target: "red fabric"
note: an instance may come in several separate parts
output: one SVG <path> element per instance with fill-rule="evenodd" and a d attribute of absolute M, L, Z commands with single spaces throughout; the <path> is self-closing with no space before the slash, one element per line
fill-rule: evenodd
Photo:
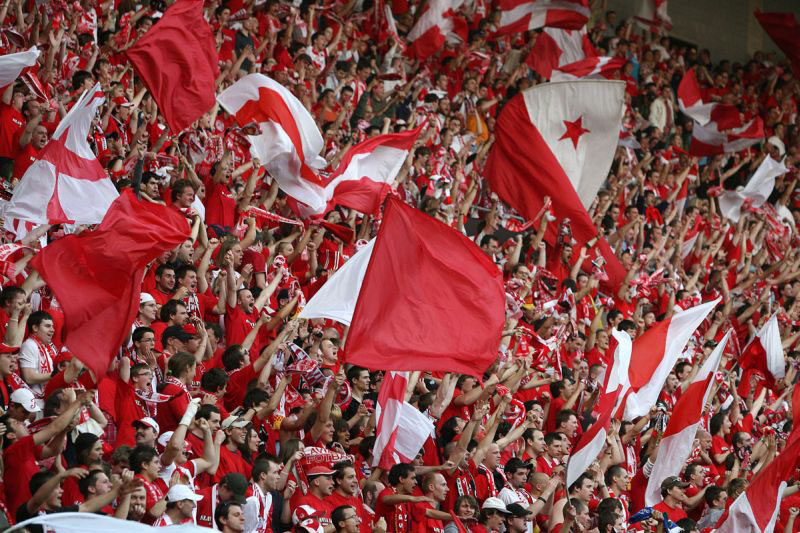
<path fill-rule="evenodd" d="M 215 80 L 219 75 L 218 60 L 214 35 L 203 15 L 203 2 L 199 0 L 178 0 L 165 13 L 155 26 L 125 52 L 135 70 L 157 102 L 159 109 L 173 133 L 178 133 L 189 126 L 215 104 Z"/>
<path fill-rule="evenodd" d="M 596 227 L 586 211 L 565 172 L 535 126 L 530 122 L 523 95 L 519 93 L 505 106 L 495 126 L 495 140 L 485 170 L 493 191 L 504 201 L 528 219 L 533 219 L 542 207 L 545 195 L 551 198 L 554 212 L 557 217 L 570 219 L 574 238 L 580 247 L 597 235 Z M 597 245 L 606 262 L 605 268 L 612 288 L 618 287 L 627 274 L 606 241 L 602 238 Z M 556 224 L 549 224 L 546 238 L 551 244 L 555 242 L 558 228 Z M 527 139 L 529 149 L 520 150 L 519 139 Z"/>
<path fill-rule="evenodd" d="M 389 197 L 385 205 L 385 213 L 364 279 L 348 336 L 345 361 L 372 369 L 401 370 L 439 370 L 480 376 L 495 359 L 505 317 L 505 298 L 501 272 L 485 254 L 468 238 L 437 220 L 405 204 L 397 197 Z"/>
<path fill-rule="evenodd" d="M 71 350 L 94 373 L 96 380 L 105 374 L 118 348 L 128 334 L 130 325 L 138 312 L 140 287 L 146 265 L 165 251 L 172 249 L 188 237 L 190 230 L 184 218 L 178 211 L 153 203 L 140 201 L 127 189 L 110 207 L 102 222 L 95 230 L 67 236 L 57 240 L 44 249 L 33 259 L 32 264 L 51 288 L 61 304 L 65 315 L 65 342 Z"/>
<path fill-rule="evenodd" d="M 786 55 L 792 62 L 793 68 L 797 71 L 800 64 L 800 28 L 793 12 L 771 12 L 763 13 L 756 9 L 754 15 L 764 30 L 776 44 Z"/>

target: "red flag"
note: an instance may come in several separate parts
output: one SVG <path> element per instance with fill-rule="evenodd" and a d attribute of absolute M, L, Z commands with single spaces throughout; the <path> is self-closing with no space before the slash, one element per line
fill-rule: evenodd
<path fill-rule="evenodd" d="M 577 81 L 543 84 L 525 91 L 511 99 L 500 114 L 495 127 L 495 141 L 486 164 L 485 173 L 498 196 L 527 219 L 533 221 L 547 196 L 551 197 L 555 216 L 570 219 L 573 237 L 580 247 L 597 236 L 597 229 L 586 211 L 606 177 L 616 150 L 623 109 L 624 83 L 602 80 L 581 80 Z M 600 239 L 596 248 L 605 259 L 610 286 L 617 288 L 627 274 L 605 239 Z M 557 225 L 549 224 L 547 238 L 552 244 L 557 238 Z"/>
<path fill-rule="evenodd" d="M 742 377 L 738 391 L 741 396 L 746 398 L 750 391 L 750 377 L 755 374 L 766 380 L 767 384 L 770 388 L 774 387 L 775 381 L 785 377 L 785 367 L 784 354 L 777 317 L 775 313 L 764 325 L 743 351 L 739 363 L 743 371 Z"/>
<path fill-rule="evenodd" d="M 792 63 L 794 70 L 800 69 L 800 26 L 797 21 L 794 13 L 788 12 L 767 12 L 765 13 L 755 10 L 754 15 L 764 30 L 781 50 L 785 53 Z"/>
<path fill-rule="evenodd" d="M 499 0 L 500 18 L 496 35 L 502 35 L 546 27 L 579 30 L 585 26 L 591 14 L 588 0 Z"/>
<path fill-rule="evenodd" d="M 597 56 L 585 29 L 575 30 L 567 30 L 547 27 L 538 35 L 530 53 L 526 59 L 526 63 L 534 70 L 547 79 L 552 78 L 552 70 Z"/>
<path fill-rule="evenodd" d="M 219 73 L 215 36 L 204 18 L 202 0 L 177 0 L 157 23 L 125 53 L 130 60 L 136 72 L 153 96 L 173 133 L 177 133 L 188 127 L 212 107 L 215 101 L 215 83 Z"/>
<path fill-rule="evenodd" d="M 480 376 L 496 358 L 504 320 L 505 296 L 500 270 L 475 244 L 462 234 L 393 197 L 389 197 L 386 202 L 385 213 L 359 295 L 345 349 L 346 362 L 373 369 L 398 370 L 438 370 Z"/>
<path fill-rule="evenodd" d="M 190 229 L 184 216 L 176 210 L 152 203 L 139 201 L 130 190 L 126 190 L 112 204 L 98 228 L 75 235 L 69 235 L 50 244 L 33 259 L 32 264 L 56 295 L 65 315 L 65 344 L 95 375 L 98 380 L 105 374 L 138 311 L 140 287 L 146 265 L 165 251 L 172 249 L 189 236 Z"/>
<path fill-rule="evenodd" d="M 408 34 L 407 39 L 410 44 L 407 50 L 410 56 L 420 59 L 424 59 L 443 49 L 445 42 L 466 42 L 468 29 L 465 20 L 457 12 L 464 0 L 433 0 L 426 3 L 423 11 Z"/>
<path fill-rule="evenodd" d="M 773 531 L 779 513 L 780 501 L 784 491 L 787 487 L 787 480 L 793 477 L 800 455 L 800 440 L 797 436 L 800 429 L 795 427 L 789 437 L 789 443 L 773 461 L 766 466 L 750 483 L 747 489 L 733 503 L 727 512 L 727 517 L 723 516 L 721 525 L 716 531 L 722 533 L 748 531 L 756 531 L 760 532 Z"/>

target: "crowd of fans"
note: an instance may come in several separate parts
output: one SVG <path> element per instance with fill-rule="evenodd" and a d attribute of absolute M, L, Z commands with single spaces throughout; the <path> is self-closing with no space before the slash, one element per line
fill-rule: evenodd
<path fill-rule="evenodd" d="M 43 51 L 37 71 L 49 99 L 21 80 L 4 89 L 0 106 L 0 177 L 11 192 L 80 93 L 98 82 L 107 96 L 90 136 L 98 158 L 119 189 L 132 188 L 145 198 L 177 206 L 193 224 L 191 238 L 150 265 L 143 282 L 138 317 L 107 376 L 93 376 L 62 346 L 63 311 L 44 283 L 21 259 L 0 293 L 0 432 L 3 446 L 0 518 L 8 525 L 42 514 L 70 511 L 102 514 L 158 526 L 190 522 L 228 532 L 534 532 L 656 530 L 666 516 L 687 533 L 712 528 L 749 481 L 780 453 L 792 425 L 790 401 L 800 359 L 800 256 L 796 244 L 800 207 L 796 186 L 798 84 L 790 69 L 760 52 L 744 64 L 717 58 L 597 9 L 587 29 L 598 54 L 627 60 L 618 77 L 627 83 L 624 125 L 639 145 L 620 148 L 590 213 L 629 274 L 615 294 L 600 291 L 601 272 L 582 269 L 590 249 L 543 241 L 547 225 L 563 223 L 555 212 L 529 228 L 487 188 L 482 169 L 492 145 L 494 120 L 509 97 L 544 80 L 522 61 L 535 41 L 536 31 L 496 37 L 497 12 L 484 0 L 467 1 L 459 10 L 469 26 L 468 42 L 449 43 L 426 61 L 408 59 L 404 39 L 422 3 L 392 2 L 399 37 L 380 32 L 375 15 L 384 2 L 290 3 L 278 0 L 206 2 L 207 18 L 216 35 L 220 62 L 219 92 L 248 72 L 263 72 L 289 88 L 312 113 L 324 135 L 330 172 L 350 146 L 375 135 L 427 125 L 395 181 L 397 193 L 408 203 L 470 236 L 505 274 L 508 319 L 495 362 L 482 377 L 414 371 L 408 386 L 407 400 L 435 422 L 435 433 L 411 464 L 374 468 L 375 406 L 383 373 L 343 364 L 338 356 L 348 330 L 339 322 L 296 319 L 296 312 L 377 230 L 379 218 L 338 207 L 326 215 L 327 224 L 290 225 L 253 215 L 252 207 L 296 219 L 284 193 L 249 154 L 245 130 L 217 106 L 186 132 L 172 133 L 122 52 L 154 25 L 166 6 L 160 1 L 3 2 L 0 6 L 0 54 L 37 46 Z M 614 327 L 635 337 L 676 311 L 722 296 L 721 303 L 695 334 L 648 416 L 613 424 L 597 461 L 569 487 L 564 485 L 564 469 L 571 450 L 596 417 L 598 382 L 613 358 L 608 341 Z M 678 476 L 665 479 L 651 517 L 630 526 L 630 517 L 645 507 L 643 488 L 673 406 L 701 364 L 729 328 L 734 329 L 691 456 Z M 693 122 L 678 110 L 676 88 L 687 70 L 694 69 L 706 100 L 736 105 L 746 119 L 761 116 L 768 132 L 764 142 L 742 152 L 700 159 L 687 155 Z M 793 215 L 788 232 L 752 209 L 735 223 L 720 217 L 715 194 L 745 184 L 764 157 L 783 158 L 790 171 L 778 179 L 768 203 Z M 755 331 L 778 311 L 788 370 L 783 381 L 755 375 L 743 381 L 734 362 Z M 800 495 L 791 478 L 776 527 L 797 532 Z M 23 240 L 34 247 L 64 235 L 63 227 L 41 226 Z M 567 288 L 574 292 L 574 304 L 546 306 Z"/>

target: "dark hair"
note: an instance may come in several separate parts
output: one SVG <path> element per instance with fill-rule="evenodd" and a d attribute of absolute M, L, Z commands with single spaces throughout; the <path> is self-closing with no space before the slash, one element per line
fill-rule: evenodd
<path fill-rule="evenodd" d="M 392 466 L 389 472 L 388 477 L 388 481 L 390 485 L 394 486 L 399 483 L 401 479 L 407 478 L 410 474 L 414 472 L 414 468 L 413 465 L 405 463 L 399 463 Z"/>
<path fill-rule="evenodd" d="M 171 357 L 168 362 L 168 369 L 170 374 L 175 377 L 179 376 L 187 369 L 196 363 L 195 355 L 187 352 L 179 352 Z"/>
<path fill-rule="evenodd" d="M 227 518 L 231 507 L 242 507 L 242 505 L 238 503 L 231 501 L 226 502 L 222 502 L 217 505 L 214 517 L 215 523 L 220 530 L 224 529 L 220 519 L 223 518 Z"/>
<path fill-rule="evenodd" d="M 93 487 L 96 483 L 100 475 L 106 473 L 101 469 L 95 469 L 90 471 L 88 475 L 78 481 L 78 486 L 81 493 L 85 498 L 89 498 L 89 488 Z"/>
<path fill-rule="evenodd" d="M 186 187 L 190 187 L 194 192 L 194 186 L 189 180 L 181 179 L 176 181 L 173 185 L 171 189 L 171 200 L 173 203 L 176 202 L 179 195 L 182 194 Z"/>
<path fill-rule="evenodd" d="M 362 371 L 368 370 L 362 367 L 354 365 L 347 370 L 346 375 L 347 380 L 351 383 L 355 380 L 359 378 Z"/>
<path fill-rule="evenodd" d="M 25 291 L 19 287 L 13 286 L 9 286 L 2 289 L 2 293 L 0 293 L 0 306 L 5 306 L 9 304 L 16 296 L 21 294 L 26 295 Z"/>
<path fill-rule="evenodd" d="M 560 427 L 562 423 L 566 422 L 573 416 L 578 417 L 578 414 L 574 410 L 568 409 L 563 409 L 558 412 L 555 419 L 555 423 L 556 427 Z"/>
<path fill-rule="evenodd" d="M 152 328 L 145 326 L 141 326 L 136 328 L 133 332 L 132 337 L 132 341 L 135 343 L 141 342 L 145 334 L 149 333 L 153 333 L 155 336 L 155 332 Z"/>
<path fill-rule="evenodd" d="M 223 366 L 226 371 L 232 371 L 238 369 L 243 365 L 245 358 L 240 344 L 234 344 L 227 347 L 223 353 L 221 359 Z"/>
<path fill-rule="evenodd" d="M 46 471 L 39 471 L 32 475 L 28 483 L 31 495 L 33 495 L 46 483 L 53 477 L 56 475 L 54 472 L 45 470 Z"/>
<path fill-rule="evenodd" d="M 43 321 L 48 320 L 52 321 L 53 319 L 51 315 L 48 312 L 39 310 L 34 312 L 29 316 L 27 323 L 32 332 L 32 327 L 40 327 Z"/>
<path fill-rule="evenodd" d="M 176 275 L 176 279 L 183 279 L 188 272 L 193 272 L 197 273 L 197 268 L 190 264 L 186 264 L 181 266 L 177 269 L 175 273 Z"/>
<path fill-rule="evenodd" d="M 547 446 L 551 445 L 554 441 L 563 439 L 563 433 L 559 432 L 550 432 L 546 434 L 545 433 L 544 439 Z"/>
<path fill-rule="evenodd" d="M 264 390 L 256 387 L 247 391 L 242 401 L 242 406 L 246 409 L 253 408 L 262 403 L 269 402 L 269 394 Z"/>
<path fill-rule="evenodd" d="M 604 477 L 604 481 L 607 486 L 611 485 L 614 478 L 619 476 L 625 473 L 625 469 L 619 465 L 611 465 L 605 473 Z"/>
<path fill-rule="evenodd" d="M 709 431 L 712 436 L 716 435 L 722 430 L 724 423 L 725 418 L 728 416 L 728 412 L 721 412 L 712 416 L 709 422 Z"/>
<path fill-rule="evenodd" d="M 96 443 L 101 438 L 93 433 L 80 433 L 75 440 L 74 445 L 75 448 L 76 464 L 81 465 L 89 465 L 87 457 Z"/>
<path fill-rule="evenodd" d="M 274 464 L 280 466 L 282 466 L 277 457 L 269 454 L 263 454 L 258 456 L 258 459 L 255 461 L 251 471 L 251 477 L 254 482 L 258 481 L 262 473 L 267 474 L 270 469 L 270 464 Z"/>
<path fill-rule="evenodd" d="M 184 303 L 178 300 L 170 299 L 162 306 L 160 310 L 159 317 L 162 322 L 169 322 L 173 315 L 177 313 L 178 306 L 182 306 L 186 307 Z"/>
<path fill-rule="evenodd" d="M 134 474 L 138 474 L 142 472 L 145 463 L 151 462 L 153 458 L 157 457 L 158 453 L 155 448 L 147 445 L 137 445 L 131 452 L 129 458 L 129 465 Z"/>
<path fill-rule="evenodd" d="M 175 270 L 173 266 L 169 264 L 165 263 L 160 265 L 156 268 L 155 275 L 157 277 L 161 277 L 165 271 L 170 270 L 174 271 Z"/>
<path fill-rule="evenodd" d="M 216 393 L 227 385 L 229 378 L 228 374 L 220 368 L 211 368 L 202 375 L 200 383 L 202 389 L 211 393 Z"/>
<path fill-rule="evenodd" d="M 349 508 L 354 510 L 356 509 L 349 505 L 342 505 L 337 507 L 332 511 L 331 516 L 331 520 L 332 524 L 337 531 L 342 528 L 338 525 L 346 520 L 344 515 L 346 510 Z"/>
<path fill-rule="evenodd" d="M 707 488 L 703 498 L 707 505 L 711 506 L 715 500 L 719 499 L 722 493 L 725 492 L 725 489 L 716 485 L 712 485 Z"/>
<path fill-rule="evenodd" d="M 194 419 L 204 419 L 208 421 L 212 413 L 220 414 L 220 408 L 213 404 L 202 404 L 198 409 Z"/>

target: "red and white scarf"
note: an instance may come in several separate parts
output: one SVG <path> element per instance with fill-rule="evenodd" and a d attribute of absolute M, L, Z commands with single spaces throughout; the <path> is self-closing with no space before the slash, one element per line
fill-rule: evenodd
<path fill-rule="evenodd" d="M 57 355 L 55 346 L 53 343 L 45 344 L 36 336 L 30 337 L 36 342 L 39 352 L 39 372 L 46 374 L 50 374 L 53 369 L 53 362 Z"/>

